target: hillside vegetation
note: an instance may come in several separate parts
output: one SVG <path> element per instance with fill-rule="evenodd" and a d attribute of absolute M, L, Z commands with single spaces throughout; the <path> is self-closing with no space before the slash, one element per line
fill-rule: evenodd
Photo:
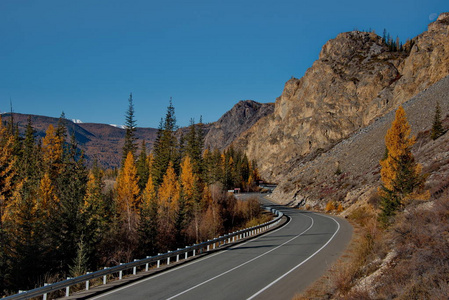
<path fill-rule="evenodd" d="M 30 117 L 22 137 L 13 118 L 0 121 L 0 296 L 17 293 L 19 289 L 24 290 L 76 276 L 150 255 L 154 255 L 219 236 L 227 232 L 264 222 L 270 217 L 263 213 L 257 200 L 239 201 L 226 190 L 237 188 L 247 191 L 255 189 L 255 182 L 259 179 L 256 165 L 244 154 L 231 148 L 223 151 L 204 149 L 204 133 L 201 125 L 191 124 L 184 137 L 177 139 L 174 108 L 170 103 L 163 126 L 158 130 L 152 152 L 147 151 L 145 142 L 138 146 L 131 96 L 124 139 L 120 170 L 104 170 L 94 161 L 91 169 L 86 168 L 84 155 L 76 142 L 74 130 L 69 138 L 67 134 L 67 121 L 61 117 L 54 127 L 51 123 L 42 138 L 37 137 Z"/>

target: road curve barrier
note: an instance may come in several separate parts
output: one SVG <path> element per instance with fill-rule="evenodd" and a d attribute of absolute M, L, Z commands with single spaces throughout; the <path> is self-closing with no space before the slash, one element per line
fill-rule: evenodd
<path fill-rule="evenodd" d="M 114 274 L 118 275 L 119 280 L 123 278 L 123 272 L 130 269 L 135 276 L 139 267 L 147 272 L 151 264 L 159 269 L 162 263 L 169 264 L 184 259 L 184 260 L 195 256 L 218 248 L 261 233 L 269 230 L 280 223 L 283 213 L 269 206 L 264 208 L 276 216 L 274 219 L 259 225 L 230 233 L 208 241 L 196 244 L 165 253 L 154 256 L 148 256 L 143 259 L 136 259 L 132 262 L 122 263 L 116 266 L 93 272 L 89 272 L 84 275 L 72 278 L 68 277 L 67 280 L 45 285 L 41 287 L 26 291 L 19 291 L 19 293 L 2 299 L 14 300 L 19 299 L 28 299 L 41 296 L 43 300 L 47 300 L 47 294 L 65 289 L 65 295 L 67 298 L 70 294 L 70 287 L 78 284 L 85 283 L 85 290 L 89 290 L 90 286 L 90 281 L 98 278 L 102 278 L 102 283 L 106 285 L 108 276 Z"/>

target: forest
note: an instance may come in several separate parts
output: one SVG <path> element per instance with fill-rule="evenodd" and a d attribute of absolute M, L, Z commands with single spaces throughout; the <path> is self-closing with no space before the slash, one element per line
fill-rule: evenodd
<path fill-rule="evenodd" d="M 196 124 L 192 121 L 185 136 L 176 136 L 177 127 L 174 107 L 170 101 L 165 118 L 161 120 L 156 140 L 151 151 L 146 148 L 144 140 L 139 146 L 134 135 L 136 124 L 131 94 L 125 125 L 126 133 L 121 167 L 117 170 L 104 170 L 95 162 L 88 167 L 73 135 L 69 136 L 63 114 L 56 126 L 49 125 L 44 138 L 37 139 L 30 119 L 24 132 L 20 133 L 12 118 L 0 121 L 0 295 L 7 295 L 53 282 L 122 263 L 174 249 L 216 237 L 229 231 L 266 221 L 267 216 L 263 215 L 257 200 L 240 201 L 226 191 L 237 187 L 246 191 L 254 190 L 259 176 L 255 162 L 251 162 L 243 153 L 232 148 L 222 151 L 214 149 L 204 149 L 204 136 L 201 122 Z"/>

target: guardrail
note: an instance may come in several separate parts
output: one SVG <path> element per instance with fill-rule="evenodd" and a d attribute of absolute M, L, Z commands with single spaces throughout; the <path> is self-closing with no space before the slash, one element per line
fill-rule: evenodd
<path fill-rule="evenodd" d="M 281 220 L 283 213 L 269 207 L 264 208 L 277 216 L 274 219 L 262 224 L 235 232 L 204 242 L 165 253 L 127 263 L 122 264 L 73 278 L 51 284 L 47 284 L 42 287 L 27 291 L 21 291 L 17 294 L 9 296 L 3 299 L 7 300 L 18 299 L 29 299 L 35 297 L 42 296 L 43 300 L 47 300 L 47 294 L 60 290 L 65 289 L 65 295 L 67 298 L 70 294 L 70 287 L 84 282 L 87 290 L 89 290 L 91 280 L 99 278 L 103 278 L 103 284 L 107 284 L 107 275 L 118 274 L 118 280 L 122 279 L 123 271 L 132 269 L 135 276 L 137 272 L 137 268 L 145 265 L 145 271 L 148 271 L 150 264 L 156 264 L 156 268 L 160 268 L 161 262 L 165 262 L 168 266 L 172 261 L 178 262 L 184 255 L 184 259 L 195 256 L 198 253 L 202 253 L 213 250 L 219 247 L 263 232 L 277 225 Z"/>

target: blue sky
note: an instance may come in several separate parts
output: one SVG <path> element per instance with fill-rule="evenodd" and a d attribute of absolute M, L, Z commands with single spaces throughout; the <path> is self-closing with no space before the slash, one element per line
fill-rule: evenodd
<path fill-rule="evenodd" d="M 10 99 L 15 112 L 59 117 L 63 110 L 68 118 L 97 123 L 124 124 L 130 91 L 133 95 L 138 127 L 157 127 L 166 110 L 170 97 L 172 97 L 179 126 L 186 126 L 193 117 L 197 122 L 202 114 L 204 122 L 213 122 L 240 100 L 252 99 L 261 102 L 273 102 L 281 94 L 285 82 L 292 76 L 300 78 L 318 57 L 321 48 L 326 41 L 345 31 L 374 29 L 380 35 L 385 27 L 393 37 L 399 36 L 402 41 L 422 33 L 438 14 L 449 10 L 448 0 L 409 1 L 348 1 L 286 1 L 282 0 L 234 1 L 203 0 L 199 1 L 74 0 L 0 0 L 0 112 L 10 111 Z"/>

